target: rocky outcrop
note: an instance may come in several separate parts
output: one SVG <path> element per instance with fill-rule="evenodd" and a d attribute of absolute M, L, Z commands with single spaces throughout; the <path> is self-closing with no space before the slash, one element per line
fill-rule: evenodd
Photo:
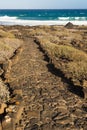
<path fill-rule="evenodd" d="M 66 28 L 71 29 L 75 26 L 70 22 L 68 22 L 65 26 Z"/>

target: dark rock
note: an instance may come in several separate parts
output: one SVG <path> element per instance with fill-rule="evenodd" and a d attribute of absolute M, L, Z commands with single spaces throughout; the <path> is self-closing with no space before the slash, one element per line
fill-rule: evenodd
<path fill-rule="evenodd" d="M 75 26 L 70 22 L 68 22 L 65 26 L 66 28 L 71 29 Z"/>

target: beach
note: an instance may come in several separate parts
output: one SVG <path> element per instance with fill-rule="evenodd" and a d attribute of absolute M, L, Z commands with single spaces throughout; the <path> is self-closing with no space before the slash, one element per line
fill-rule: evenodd
<path fill-rule="evenodd" d="M 23 20 L 15 20 L 14 18 L 12 19 L 6 19 L 8 20 L 4 19 L 6 20 L 0 19 L 0 24 L 3 25 L 16 25 L 29 26 L 33 26 L 46 25 L 65 25 L 69 22 L 73 23 L 75 25 L 87 25 L 87 21 L 58 21 L 54 20 L 56 21 L 50 21 L 52 20 L 48 21 L 32 20 L 25 20 L 27 21 Z"/>
<path fill-rule="evenodd" d="M 0 108 L 0 129 L 5 130 L 34 130 L 32 129 L 39 130 L 66 130 L 70 129 L 77 130 L 82 130 L 80 129 L 86 130 L 87 126 L 87 66 L 87 27 L 85 24 L 84 26 L 74 25 L 70 22 L 68 24 L 60 25 L 56 25 L 53 23 L 47 23 L 44 20 L 44 26 L 37 22 L 37 24 L 32 22 L 30 23 L 35 26 L 11 25 L 13 26 L 3 25 L 0 26 L 0 96 L 0 103 L 1 101 Z"/>

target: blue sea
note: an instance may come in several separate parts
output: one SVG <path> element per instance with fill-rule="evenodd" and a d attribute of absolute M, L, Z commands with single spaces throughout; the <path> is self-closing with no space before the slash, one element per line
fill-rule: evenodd
<path fill-rule="evenodd" d="M 39 9 L 34 10 L 36 9 L 27 10 L 29 9 L 24 10 L 20 9 L 11 10 L 10 8 L 10 10 L 4 9 L 6 10 L 2 9 L 4 10 L 0 10 L 0 24 L 3 25 L 31 25 L 29 26 L 38 25 L 44 25 L 42 24 L 49 25 L 63 25 L 67 23 L 67 22 L 71 22 L 78 25 L 87 25 L 87 9 L 43 9 L 43 10 L 41 9 L 37 10 Z"/>

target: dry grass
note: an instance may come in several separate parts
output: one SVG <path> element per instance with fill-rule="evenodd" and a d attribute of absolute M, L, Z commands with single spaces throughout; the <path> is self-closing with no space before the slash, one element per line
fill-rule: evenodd
<path fill-rule="evenodd" d="M 9 51 L 10 47 L 5 43 L 4 44 L 1 40 L 0 42 L 0 51 L 3 51 L 1 50 L 5 51 Z"/>
<path fill-rule="evenodd" d="M 21 46 L 22 42 L 22 41 L 15 38 L 1 38 L 0 41 L 0 63 L 4 62 L 5 60 L 10 58 L 10 56 L 11 58 L 14 53 L 16 49 L 17 51 L 17 47 L 18 48 Z"/>
<path fill-rule="evenodd" d="M 80 30 L 76 30 L 74 29 L 70 30 L 60 26 L 41 26 L 39 27 L 35 27 L 31 29 L 28 30 L 28 35 L 32 36 L 33 37 L 40 37 L 42 36 L 45 41 L 47 40 L 48 42 L 48 40 L 53 43 L 61 45 L 65 45 L 72 46 L 78 49 L 78 48 L 82 50 L 87 50 L 85 49 L 86 47 L 85 48 L 86 44 L 84 41 L 85 44 L 83 44 L 83 39 L 82 34 L 84 34 L 78 31 Z"/>
<path fill-rule="evenodd" d="M 81 85 L 80 83 L 84 81 L 85 80 L 87 80 L 87 55 L 86 53 L 71 46 L 61 45 L 59 45 L 52 43 L 48 40 L 48 41 L 40 37 L 38 40 L 39 40 L 40 44 L 45 51 L 52 61 L 52 62 L 55 66 L 56 67 L 62 71 L 67 78 L 72 80 L 75 85 Z"/>
<path fill-rule="evenodd" d="M 30 29 L 28 32 L 29 35 L 32 36 L 42 36 L 47 35 L 46 31 L 42 29 L 38 28 L 34 29 Z"/>
<path fill-rule="evenodd" d="M 78 80 L 81 81 L 86 79 L 87 81 L 87 62 L 83 61 L 79 61 L 81 62 L 69 62 L 66 67 L 66 71 L 65 69 L 66 73 L 70 74 L 73 78 Z"/>
<path fill-rule="evenodd" d="M 8 32 L 6 32 L 0 29 L 0 38 L 8 37 L 9 38 L 15 38 L 15 37 L 12 33 Z"/>
<path fill-rule="evenodd" d="M 16 50 L 21 46 L 22 42 L 21 40 L 16 39 L 12 33 L 8 32 L 6 32 L 0 29 L 0 63 L 3 64 L 4 62 L 9 60 L 9 58 L 13 56 L 15 51 Z M 9 101 L 9 89 L 8 91 L 7 87 L 3 82 L 1 78 L 0 80 L 0 104 L 5 103 L 8 101 Z"/>
<path fill-rule="evenodd" d="M 79 30 L 72 29 L 70 30 L 66 29 L 62 27 L 54 26 L 50 26 L 50 28 L 41 27 L 43 28 L 40 28 L 44 30 L 45 30 L 46 34 L 43 33 L 43 35 L 38 35 L 34 34 L 37 39 L 42 47 L 45 51 L 48 56 L 52 59 L 53 64 L 55 64 L 55 66 L 63 72 L 66 77 L 71 79 L 74 83 L 74 84 L 84 82 L 82 81 L 87 80 L 87 53 L 84 52 L 87 52 L 86 35 L 84 38 L 84 32 L 79 32 Z M 39 30 L 41 31 L 43 30 Z"/>

